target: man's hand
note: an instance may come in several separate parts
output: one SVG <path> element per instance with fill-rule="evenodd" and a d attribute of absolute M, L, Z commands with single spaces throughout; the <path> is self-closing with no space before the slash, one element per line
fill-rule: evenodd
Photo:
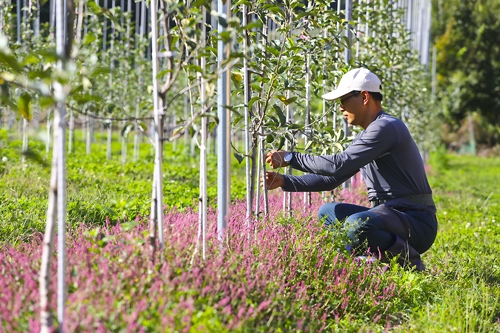
<path fill-rule="evenodd" d="M 289 152 L 285 151 L 270 151 L 266 156 L 266 161 L 272 168 L 276 168 L 288 166 L 289 164 L 284 161 L 284 159 L 285 155 Z"/>
<path fill-rule="evenodd" d="M 267 190 L 272 190 L 281 187 L 283 187 L 285 184 L 283 175 L 275 172 L 270 171 L 266 171 L 265 178 L 266 183 L 267 187 Z M 261 179 L 261 185 L 263 188 L 264 184 L 264 175 Z"/>

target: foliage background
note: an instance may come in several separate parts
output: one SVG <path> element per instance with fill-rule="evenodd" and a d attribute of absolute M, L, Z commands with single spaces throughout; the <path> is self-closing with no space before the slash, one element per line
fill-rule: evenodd
<path fill-rule="evenodd" d="M 434 0 L 432 10 L 433 17 L 432 38 L 438 51 L 436 60 L 437 74 L 436 88 L 437 94 L 437 105 L 442 111 L 442 121 L 449 125 L 445 130 L 445 134 L 450 134 L 459 131 L 458 135 L 442 136 L 446 143 L 454 141 L 460 143 L 460 137 L 469 134 L 462 129 L 469 125 L 465 120 L 468 115 L 473 115 L 476 132 L 476 139 L 479 143 L 490 147 L 498 144 L 500 139 L 499 119 L 500 105 L 500 23 L 498 19 L 500 15 L 500 3 L 495 0 L 468 1 L 452 0 L 440 1 Z"/>

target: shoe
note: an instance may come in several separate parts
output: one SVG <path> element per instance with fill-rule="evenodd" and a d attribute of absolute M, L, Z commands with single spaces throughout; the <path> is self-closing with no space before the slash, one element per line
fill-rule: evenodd
<path fill-rule="evenodd" d="M 396 240 L 394 244 L 386 250 L 386 254 L 387 260 L 397 256 L 398 257 L 397 261 L 402 267 L 409 268 L 413 268 L 420 272 L 424 271 L 426 268 L 422 261 L 419 253 L 406 241 L 396 235 Z"/>
<path fill-rule="evenodd" d="M 353 261 L 357 262 L 372 263 L 376 261 L 377 259 L 375 257 L 369 256 L 357 256 L 355 257 L 354 257 Z"/>

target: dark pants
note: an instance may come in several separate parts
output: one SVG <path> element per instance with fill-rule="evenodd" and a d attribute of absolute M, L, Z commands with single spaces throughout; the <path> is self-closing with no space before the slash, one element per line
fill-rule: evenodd
<path fill-rule="evenodd" d="M 396 241 L 396 235 L 406 241 L 419 253 L 423 253 L 429 249 L 434 242 L 437 232 L 437 220 L 435 214 L 429 211 L 411 210 L 401 211 L 386 207 L 382 205 L 371 209 L 366 207 L 351 204 L 339 203 L 329 203 L 323 205 L 320 209 L 318 213 L 320 220 L 324 219 L 325 226 L 327 226 L 333 223 L 343 222 L 352 247 L 364 251 L 368 250 L 373 253 L 389 249 Z M 359 245 L 365 244 L 366 241 L 369 249 L 359 249 Z"/>

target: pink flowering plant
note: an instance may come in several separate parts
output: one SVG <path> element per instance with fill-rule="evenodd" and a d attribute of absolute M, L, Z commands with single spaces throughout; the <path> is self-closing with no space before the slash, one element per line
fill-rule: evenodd
<path fill-rule="evenodd" d="M 164 218 L 165 246 L 160 259 L 152 260 L 149 248 L 145 241 L 147 234 L 147 222 L 139 218 L 131 222 L 88 229 L 82 224 L 69 231 L 67 243 L 67 282 L 68 288 L 65 331 L 72 332 L 92 331 L 97 332 L 288 332 L 292 331 L 311 332 L 327 331 L 334 327 L 360 327 L 365 324 L 387 327 L 394 324 L 394 313 L 413 306 L 418 294 L 412 282 L 398 277 L 399 268 L 354 261 L 342 248 L 340 238 L 322 226 L 314 214 L 323 201 L 319 195 L 315 195 L 311 207 L 302 207 L 299 195 L 295 195 L 296 209 L 291 217 L 284 217 L 280 207 L 282 200 L 277 195 L 270 198 L 271 214 L 247 227 L 241 212 L 246 210 L 243 202 L 233 203 L 231 218 L 223 242 L 217 240 L 215 211 L 210 211 L 207 257 L 205 261 L 200 257 L 197 243 L 198 213 L 191 210 L 181 212 L 174 210 L 167 213 Z M 35 234 L 30 242 L 14 247 L 5 244 L 0 252 L 1 288 L 0 300 L 1 326 L 5 332 L 39 332 L 38 270 L 40 263 L 42 234 Z M 356 191 L 346 191 L 345 198 L 352 201 L 356 199 Z M 56 279 L 53 278 L 51 290 L 56 293 Z M 55 264 L 52 268 L 54 278 L 57 270 Z"/>

